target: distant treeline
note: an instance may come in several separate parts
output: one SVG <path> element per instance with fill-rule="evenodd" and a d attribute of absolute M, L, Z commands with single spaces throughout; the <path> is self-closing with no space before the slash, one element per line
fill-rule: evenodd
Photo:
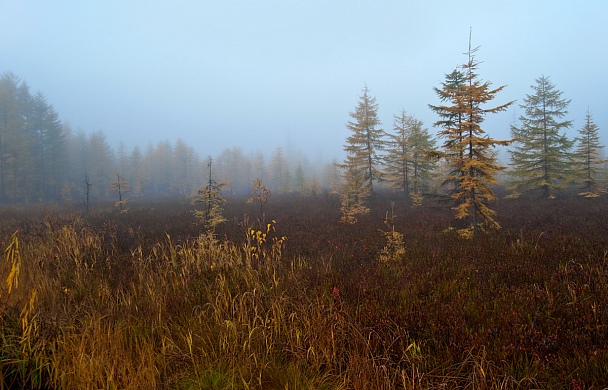
<path fill-rule="evenodd" d="M 167 140 L 128 150 L 122 145 L 115 149 L 109 145 L 102 131 L 88 133 L 79 129 L 75 131 L 62 120 L 42 92 L 32 94 L 27 83 L 11 72 L 6 72 L 0 78 L 0 204 L 53 202 L 74 203 L 109 200 L 116 198 L 115 181 L 128 183 L 121 191 L 130 199 L 193 195 L 212 181 L 223 184 L 224 197 L 250 195 L 254 179 L 258 179 L 274 193 L 296 192 L 306 195 L 323 191 L 343 194 L 359 169 L 366 181 L 376 181 L 378 187 L 419 199 L 423 194 L 436 193 L 446 186 L 446 176 L 454 169 L 444 157 L 461 151 L 452 150 L 459 139 L 446 137 L 444 126 L 454 127 L 453 119 L 439 109 L 438 137 L 434 137 L 419 120 L 403 112 L 396 116 L 392 130 L 383 130 L 379 121 L 373 123 L 358 117 L 362 113 L 377 115 L 375 97 L 364 111 L 349 113 L 354 120 L 347 123 L 347 130 L 355 130 L 361 125 L 362 134 L 346 138 L 344 148 L 348 159 L 344 161 L 310 161 L 303 153 L 289 148 L 275 147 L 267 157 L 262 151 L 244 153 L 239 147 L 228 147 L 216 155 L 202 157 L 181 139 L 172 142 Z M 519 118 L 519 126 L 511 125 L 514 142 L 509 148 L 510 165 L 502 174 L 502 182 L 512 189 L 515 194 L 541 190 L 545 197 L 553 196 L 555 189 L 576 186 L 581 195 L 592 197 L 605 193 L 608 168 L 598 136 L 599 130 L 588 111 L 577 138 L 571 139 L 564 134 L 572 122 L 558 119 L 565 115 L 568 103 L 547 79 L 543 77 L 537 80 L 536 94 L 527 96 L 522 107 L 527 113 Z M 456 69 L 442 85 L 450 91 L 458 91 L 457 84 L 462 76 Z M 549 118 L 544 111 L 538 114 L 537 100 L 556 107 Z M 354 171 L 349 169 L 349 159 L 355 158 L 360 166 Z M 360 136 L 371 130 L 375 131 L 372 138 Z M 438 150 L 437 141 L 443 141 L 443 150 Z"/>
<path fill-rule="evenodd" d="M 190 196 L 209 181 L 208 165 L 211 161 L 213 181 L 226 182 L 226 196 L 246 195 L 251 191 L 253 180 L 259 177 L 271 190 L 279 192 L 309 192 L 329 187 L 337 177 L 333 163 L 317 165 L 314 170 L 304 155 L 290 151 L 289 156 L 278 146 L 267 161 L 262 153 L 245 154 L 237 147 L 225 149 L 215 157 L 200 157 L 193 148 L 180 139 L 174 142 L 164 141 L 143 148 L 136 146 L 128 151 L 123 145 L 113 150 L 102 131 L 87 133 L 80 129 L 75 131 L 62 121 L 43 93 L 32 94 L 27 83 L 11 72 L 5 72 L 0 79 L 0 203 L 82 202 L 88 194 L 90 200 L 97 201 L 113 199 L 112 183 L 117 180 L 117 173 L 128 182 L 129 197 Z"/>

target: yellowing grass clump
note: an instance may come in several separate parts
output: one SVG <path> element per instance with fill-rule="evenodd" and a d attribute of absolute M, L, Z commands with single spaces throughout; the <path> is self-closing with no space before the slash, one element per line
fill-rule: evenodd
<path fill-rule="evenodd" d="M 315 340 L 324 338 L 309 320 L 314 311 L 320 319 L 325 308 L 319 304 L 316 292 L 310 297 L 300 296 L 300 273 L 307 268 L 306 263 L 280 264 L 283 238 L 271 238 L 271 226 L 264 232 L 253 232 L 242 248 L 208 233 L 176 245 L 169 236 L 148 249 L 137 247 L 128 256 L 118 251 L 111 236 L 96 235 L 78 217 L 68 225 L 47 227 L 43 236 L 19 247 L 18 232 L 7 250 L 7 263 L 3 274 L 8 273 L 9 286 L 3 294 L 2 311 L 5 360 L 0 361 L 5 386 L 53 387 L 66 389 L 194 387 L 213 386 L 224 388 L 268 388 L 267 384 L 281 388 L 338 388 L 339 378 L 325 373 L 333 357 L 324 351 L 326 342 L 315 350 Z M 310 363 L 296 359 L 309 355 Z M 20 329 L 19 319 L 29 323 Z M 34 303 L 36 293 L 41 298 L 38 305 Z"/>

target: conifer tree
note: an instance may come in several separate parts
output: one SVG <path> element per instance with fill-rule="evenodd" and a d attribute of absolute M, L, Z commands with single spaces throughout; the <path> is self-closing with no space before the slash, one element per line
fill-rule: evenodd
<path fill-rule="evenodd" d="M 341 204 L 341 212 L 342 214 L 341 221 L 345 223 L 352 224 L 357 223 L 357 215 L 364 215 L 370 212 L 367 206 L 367 202 L 370 196 L 370 187 L 366 185 L 366 181 L 363 170 L 357 168 L 350 160 L 351 156 L 347 155 L 345 163 L 340 166 L 344 171 L 343 177 L 344 179 L 340 192 Z"/>
<path fill-rule="evenodd" d="M 346 158 L 343 164 L 337 164 L 343 171 L 343 181 L 341 190 L 342 214 L 342 222 L 355 223 L 357 214 L 364 214 L 369 211 L 366 205 L 367 200 L 373 193 L 373 183 L 381 178 L 380 172 L 377 167 L 379 161 L 378 150 L 382 149 L 384 132 L 378 127 L 380 123 L 377 113 L 378 107 L 375 97 L 370 96 L 367 86 L 365 86 L 355 111 L 350 113 L 352 120 L 347 123 L 347 127 L 351 132 L 344 147 Z"/>
<path fill-rule="evenodd" d="M 348 160 L 352 168 L 362 171 L 364 180 L 363 185 L 367 187 L 370 194 L 374 193 L 373 182 L 381 179 L 381 171 L 377 168 L 380 163 L 378 152 L 383 149 L 383 138 L 385 134 L 383 130 L 378 127 L 381 123 L 378 117 L 378 106 L 375 97 L 370 96 L 369 90 L 366 85 L 363 90 L 363 94 L 359 98 L 359 102 L 354 112 L 350 113 L 352 120 L 347 123 L 347 128 L 351 131 L 351 135 L 347 139 L 347 143 L 344 148 L 350 158 Z"/>
<path fill-rule="evenodd" d="M 129 200 L 126 196 L 129 192 L 129 183 L 120 173 L 116 171 L 115 174 L 117 179 L 111 183 L 111 191 L 115 193 L 115 194 L 118 199 L 115 203 L 115 207 L 119 207 L 120 212 L 125 212 L 129 209 L 125 209 L 124 206 Z"/>
<path fill-rule="evenodd" d="M 260 209 L 260 217 L 259 221 L 260 223 L 260 227 L 266 226 L 265 214 L 265 210 L 264 208 L 271 195 L 271 191 L 265 186 L 259 178 L 258 178 L 253 181 L 253 186 L 250 197 L 247 201 L 247 203 L 258 204 Z"/>
<path fill-rule="evenodd" d="M 454 110 L 451 106 L 445 105 L 440 106 L 428 105 L 441 119 L 434 123 L 434 126 L 439 128 L 438 137 L 445 139 L 443 146 L 444 151 L 436 156 L 441 157 L 447 154 L 453 156 L 454 162 L 463 161 L 463 157 L 465 152 L 465 145 L 462 141 L 462 124 L 464 118 L 462 110 Z M 445 81 L 441 83 L 441 88 L 434 87 L 434 90 L 442 103 L 447 104 L 454 104 L 453 98 L 456 91 L 460 91 L 465 82 L 465 75 L 461 69 L 457 68 L 450 73 L 445 75 Z M 452 168 L 447 165 L 448 173 L 445 178 L 440 184 L 448 190 L 446 202 L 454 203 L 452 196 L 459 191 L 459 181 L 458 177 L 463 171 L 462 167 L 456 166 Z"/>
<path fill-rule="evenodd" d="M 408 114 L 403 110 L 400 115 L 394 117 L 393 133 L 388 133 L 389 138 L 386 143 L 385 167 L 384 171 L 386 180 L 390 186 L 403 192 L 406 198 L 411 196 L 419 197 L 425 188 L 436 163 L 428 157 L 428 151 L 435 149 L 435 142 L 426 129 L 422 128 L 423 123 Z"/>
<path fill-rule="evenodd" d="M 223 210 L 223 205 L 228 201 L 222 196 L 221 191 L 225 184 L 226 183 L 219 183 L 213 179 L 213 161 L 210 156 L 207 164 L 208 172 L 208 179 L 207 186 L 197 191 L 197 195 L 194 200 L 194 204 L 203 204 L 205 210 L 195 210 L 194 213 L 195 217 L 202 221 L 209 232 L 214 233 L 217 225 L 226 221 L 222 214 Z"/>
<path fill-rule="evenodd" d="M 542 76 L 536 80 L 536 85 L 530 86 L 535 92 L 524 99 L 525 104 L 520 106 L 525 110 L 525 115 L 520 116 L 521 127 L 511 126 L 511 134 L 517 141 L 515 147 L 509 151 L 512 169 L 509 173 L 514 177 L 513 185 L 516 197 L 523 191 L 529 192 L 539 191 L 542 198 L 553 198 L 555 190 L 564 187 L 571 178 L 572 159 L 570 153 L 573 143 L 562 131 L 572 126 L 570 120 L 561 120 L 566 114 L 570 100 L 561 98 L 562 92 L 556 89 L 547 76 Z"/>
<path fill-rule="evenodd" d="M 491 82 L 483 82 L 478 79 L 477 69 L 479 64 L 473 56 L 477 49 L 472 49 L 469 42 L 468 61 L 462 66 L 464 78 L 458 84 L 446 83 L 442 85 L 440 97 L 442 101 L 450 104 L 433 108 L 442 118 L 435 125 L 443 128 L 439 135 L 447 139 L 444 144 L 445 153 L 440 153 L 449 167 L 450 171 L 444 183 L 455 183 L 450 194 L 457 219 L 466 220 L 468 226 L 459 230 L 460 234 L 467 237 L 478 234 L 482 228 L 501 228 L 494 218 L 495 212 L 488 207 L 488 203 L 496 198 L 490 185 L 497 183 L 495 176 L 498 171 L 505 168 L 498 165 L 494 154 L 490 148 L 500 145 L 508 145 L 511 141 L 501 141 L 490 138 L 481 126 L 486 114 L 504 111 L 512 102 L 484 109 L 483 105 L 494 99 L 495 95 L 505 87 L 491 88 Z"/>
<path fill-rule="evenodd" d="M 574 156 L 577 167 L 578 175 L 582 183 L 581 192 L 578 194 L 585 197 L 597 197 L 603 192 L 599 185 L 597 178 L 600 166 L 605 160 L 600 159 L 600 153 L 603 147 L 600 143 L 599 136 L 599 127 L 595 124 L 589 111 L 587 111 L 584 126 L 578 132 L 579 136 L 575 140 L 577 144 Z"/>
<path fill-rule="evenodd" d="M 26 119 L 31 138 L 32 172 L 31 176 L 34 187 L 30 194 L 35 199 L 58 199 L 60 192 L 63 178 L 66 149 L 66 142 L 61 121 L 52 106 L 48 104 L 44 95 L 39 92 L 31 99 L 29 115 Z"/>

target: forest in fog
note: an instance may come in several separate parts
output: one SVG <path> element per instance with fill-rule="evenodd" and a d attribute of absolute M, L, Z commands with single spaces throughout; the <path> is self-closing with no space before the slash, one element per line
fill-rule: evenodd
<path fill-rule="evenodd" d="M 314 161 L 296 148 L 276 146 L 273 151 L 243 151 L 238 144 L 219 151 L 214 156 L 200 156 L 196 150 L 181 139 L 149 143 L 128 149 L 121 143 L 116 149 L 109 145 L 103 131 L 90 132 L 72 127 L 63 121 L 42 92 L 32 93 L 26 81 L 11 72 L 5 72 L 0 79 L 0 203 L 33 203 L 46 202 L 77 203 L 115 199 L 115 182 L 125 183 L 129 199 L 194 195 L 209 182 L 209 165 L 213 181 L 224 183 L 223 196 L 249 195 L 254 179 L 260 179 L 272 192 L 309 194 L 323 191 L 344 192 L 344 183 L 349 180 L 348 161 Z M 554 190 L 568 187 L 584 189 L 583 194 L 593 197 L 603 193 L 606 165 L 596 126 L 589 111 L 582 129 L 572 129 L 572 122 L 566 118 L 568 101 L 543 75 L 532 88 L 536 95 L 528 95 L 521 107 L 533 116 L 522 115 L 510 128 L 514 141 L 509 143 L 510 167 L 506 170 L 499 169 L 501 182 L 511 185 L 512 191 L 545 189 L 544 197 L 554 196 Z M 371 142 L 359 149 L 365 142 L 350 138 L 345 139 L 344 153 L 370 160 L 370 165 L 365 180 L 375 181 L 380 188 L 403 193 L 409 198 L 439 191 L 451 171 L 444 152 L 436 152 L 440 148 L 448 150 L 454 142 L 445 129 L 450 127 L 450 114 L 439 106 L 429 106 L 436 112 L 438 121 L 430 126 L 439 127 L 436 137 L 416 118 L 407 114 L 406 110 L 394 115 L 394 124 L 380 123 L 377 117 L 378 105 L 366 86 L 358 105 L 350 115 L 353 122 L 346 122 L 347 130 L 371 132 Z M 551 113 L 551 138 L 544 144 L 534 144 L 534 131 L 540 123 L 534 116 L 534 98 L 543 93 L 548 103 L 557 105 Z M 445 83 L 435 89 L 439 102 L 447 100 L 445 90 L 463 81 L 463 74 L 456 71 L 446 75 Z M 579 132 L 576 137 L 566 135 L 566 129 Z M 214 134 L 201 134 L 201 142 Z M 493 149 L 492 158 L 498 158 L 498 149 Z"/>
<path fill-rule="evenodd" d="M 195 149 L 180 139 L 133 147 L 130 151 L 122 145 L 114 149 L 107 141 L 103 131 L 88 132 L 73 128 L 61 119 L 43 93 L 31 93 L 28 83 L 12 73 L 3 73 L 0 82 L 0 203 L 62 202 L 82 202 L 88 192 L 90 200 L 100 201 L 114 198 L 112 183 L 117 181 L 117 174 L 127 183 L 130 198 L 144 197 L 148 198 L 192 195 L 208 181 L 208 165 L 211 157 L 213 174 L 218 180 L 226 183 L 226 195 L 248 194 L 254 179 L 259 178 L 271 189 L 278 192 L 301 191 L 329 186 L 333 163 L 326 164 L 329 170 L 313 169 L 308 159 L 302 153 L 277 147 L 269 156 L 260 152 L 246 153 L 238 147 L 227 148 L 214 156 L 200 156 Z"/>

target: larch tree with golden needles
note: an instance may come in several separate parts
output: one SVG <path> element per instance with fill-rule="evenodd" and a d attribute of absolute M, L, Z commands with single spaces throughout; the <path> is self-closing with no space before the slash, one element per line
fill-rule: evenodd
<path fill-rule="evenodd" d="M 344 147 L 346 158 L 343 164 L 337 164 L 344 172 L 343 176 L 344 182 L 341 189 L 341 194 L 343 221 L 350 223 L 356 222 L 355 214 L 364 214 L 368 212 L 366 205 L 367 200 L 373 193 L 373 183 L 381 179 L 381 173 L 378 167 L 380 160 L 377 152 L 383 148 L 383 138 L 385 134 L 383 130 L 379 128 L 380 122 L 378 118 L 378 106 L 375 97 L 370 96 L 367 86 L 365 86 L 355 111 L 350 113 L 352 120 L 347 123 L 347 127 L 351 132 Z"/>
<path fill-rule="evenodd" d="M 341 221 L 345 223 L 352 224 L 357 223 L 357 215 L 364 215 L 370 212 L 367 206 L 367 202 L 370 196 L 370 191 L 366 183 L 363 171 L 353 164 L 351 156 L 347 155 L 345 163 L 340 165 L 343 170 L 343 182 L 340 190 L 341 204 L 341 212 L 342 214 Z"/>
<path fill-rule="evenodd" d="M 433 125 L 439 128 L 438 137 L 445 139 L 442 153 L 437 153 L 439 157 L 450 157 L 450 160 L 455 163 L 464 161 L 465 145 L 462 141 L 463 133 L 464 111 L 445 105 L 440 106 L 428 105 L 441 119 Z M 453 103 L 453 99 L 456 92 L 460 91 L 465 82 L 465 74 L 458 68 L 445 75 L 445 79 L 440 88 L 435 87 L 434 90 L 442 103 L 447 104 Z M 463 171 L 461 166 L 455 165 L 447 168 L 449 173 L 443 182 L 441 183 L 443 187 L 448 189 L 447 197 L 442 200 L 453 203 L 452 195 L 459 191 L 459 181 L 458 177 Z"/>
<path fill-rule="evenodd" d="M 381 179 L 381 173 L 378 167 L 381 161 L 378 152 L 383 149 L 384 144 L 383 139 L 385 135 L 384 131 L 379 127 L 381 123 L 378 117 L 378 105 L 375 98 L 369 94 L 369 89 L 365 86 L 355 111 L 350 113 L 352 120 L 347 123 L 347 127 L 351 132 L 344 149 L 350 158 L 346 160 L 351 166 L 356 167 L 363 172 L 364 180 L 364 184 L 372 195 L 374 192 L 373 184 Z"/>
<path fill-rule="evenodd" d="M 490 108 L 481 107 L 494 99 L 495 95 L 502 90 L 504 86 L 492 89 L 490 82 L 483 82 L 478 79 L 477 69 L 479 64 L 474 57 L 477 48 L 472 50 L 469 42 L 468 61 L 461 66 L 464 77 L 461 84 L 455 86 L 445 83 L 442 87 L 442 100 L 450 105 L 438 106 L 434 109 L 443 118 L 435 124 L 444 128 L 439 134 L 446 139 L 444 146 L 445 152 L 441 154 L 451 169 L 445 183 L 456 183 L 450 195 L 457 219 L 466 221 L 467 226 L 458 231 L 464 237 L 473 236 L 488 228 L 501 228 L 495 217 L 495 212 L 489 208 L 488 203 L 497 199 L 490 185 L 497 183 L 496 174 L 505 167 L 498 165 L 494 154 L 491 149 L 499 145 L 508 145 L 511 140 L 496 140 L 490 137 L 481 126 L 486 115 L 506 110 L 514 102 L 510 102 Z"/>
<path fill-rule="evenodd" d="M 129 192 L 129 183 L 119 172 L 115 172 L 116 180 L 111 183 L 111 191 L 115 193 L 115 194 L 118 199 L 115 204 L 115 207 L 119 207 L 121 212 L 125 212 L 129 209 L 125 209 L 124 206 L 129 200 L 126 196 Z"/>
<path fill-rule="evenodd" d="M 222 214 L 223 210 L 223 205 L 228 201 L 222 196 L 221 191 L 225 184 L 226 183 L 219 183 L 213 179 L 213 161 L 211 157 L 209 157 L 208 164 L 208 182 L 206 187 L 198 190 L 197 195 L 194 200 L 194 204 L 203 204 L 205 210 L 195 210 L 194 213 L 195 217 L 202 221 L 209 232 L 214 233 L 216 226 L 226 221 Z"/>
<path fill-rule="evenodd" d="M 262 227 L 266 225 L 265 218 L 265 213 L 264 208 L 269 198 L 270 198 L 271 192 L 263 182 L 258 178 L 253 181 L 253 187 L 251 191 L 251 196 L 246 202 L 252 204 L 258 204 L 260 209 L 260 226 Z"/>

